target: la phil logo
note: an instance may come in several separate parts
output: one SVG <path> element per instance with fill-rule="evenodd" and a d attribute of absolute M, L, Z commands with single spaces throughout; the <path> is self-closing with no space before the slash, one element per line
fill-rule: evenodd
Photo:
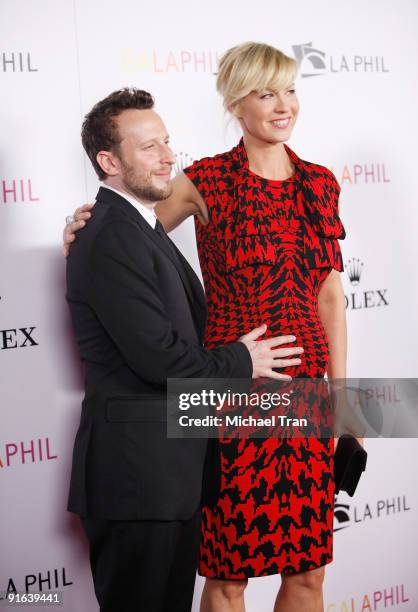
<path fill-rule="evenodd" d="M 300 76 L 304 78 L 318 76 L 329 73 L 348 73 L 352 72 L 357 73 L 387 73 L 389 71 L 385 64 L 385 59 L 383 56 L 343 55 L 328 55 L 323 51 L 317 48 L 313 47 L 313 42 L 291 46 L 300 68 Z"/>
<path fill-rule="evenodd" d="M 27 442 L 20 441 L 18 442 L 8 442 L 4 443 L 3 451 L 0 457 L 0 468 L 6 468 L 48 461 L 57 459 L 58 455 L 53 453 L 49 437 L 44 438 L 32 439 Z"/>
<path fill-rule="evenodd" d="M 25 592 L 42 592 L 53 589 L 59 589 L 73 585 L 73 582 L 68 579 L 65 566 L 60 569 L 56 568 L 51 570 L 41 571 L 36 571 L 31 574 L 26 575 L 18 579 L 11 577 L 7 579 L 4 588 L 0 589 L 7 594 L 24 591 Z"/>
<path fill-rule="evenodd" d="M 38 72 L 38 68 L 37 68 L 30 52 L 24 52 L 2 52 L 0 55 L 1 58 L 0 63 L 1 68 L 4 73 L 19 72 L 30 72 L 28 73 Z"/>
<path fill-rule="evenodd" d="M 368 612 L 382 610 L 389 608 L 396 608 L 404 603 L 411 602 L 407 594 L 405 583 L 383 587 L 379 586 L 378 590 L 368 593 L 351 597 L 347 600 L 328 603 L 325 608 L 325 612 Z"/>
<path fill-rule="evenodd" d="M 129 48 L 122 51 L 122 66 L 123 70 L 130 73 L 135 72 L 174 73 L 209 73 L 213 74 L 217 71 L 219 56 L 217 52 L 212 50 L 197 50 L 189 49 L 164 51 L 155 49 L 141 49 L 137 50 Z"/>
<path fill-rule="evenodd" d="M 357 288 L 360 283 L 364 265 L 364 263 L 357 258 L 351 258 L 346 262 L 345 267 L 346 272 L 351 285 L 356 289 L 345 296 L 345 301 L 346 309 L 351 310 L 357 310 L 389 306 L 387 294 L 388 290 L 386 289 L 370 289 L 362 291 L 358 291 Z"/>
<path fill-rule="evenodd" d="M 363 506 L 354 506 L 344 503 L 339 503 L 337 498 L 334 510 L 334 532 L 347 528 L 359 523 L 409 511 L 412 508 L 407 504 L 406 495 L 377 500 L 373 504 L 367 503 Z"/>
<path fill-rule="evenodd" d="M 2 204 L 31 203 L 39 202 L 40 200 L 32 186 L 32 180 L 24 178 L 26 179 L 15 179 L 7 180 L 5 179 L 1 180 L 1 188 L 0 193 Z"/>
<path fill-rule="evenodd" d="M 347 164 L 344 165 L 341 173 L 339 173 L 339 182 L 341 186 L 346 184 L 353 185 L 363 184 L 368 185 L 390 183 L 391 181 L 388 171 L 384 163 L 378 162 L 374 162 L 367 164 L 355 164 L 351 165 Z M 336 173 L 332 167 L 329 168 L 335 173 Z"/>

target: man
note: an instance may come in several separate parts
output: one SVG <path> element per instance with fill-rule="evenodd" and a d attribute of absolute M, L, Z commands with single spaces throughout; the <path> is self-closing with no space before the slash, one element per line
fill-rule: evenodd
<path fill-rule="evenodd" d="M 153 211 L 155 203 L 169 197 L 171 192 L 170 173 L 175 160 L 163 122 L 153 109 L 154 101 L 148 92 L 123 88 L 96 104 L 83 121 L 82 143 L 104 187 L 100 187 L 90 221 L 73 246 L 67 262 L 67 297 L 86 375 L 81 419 L 75 442 L 68 509 L 80 515 L 90 543 L 90 559 L 96 595 L 102 612 L 187 612 L 191 607 L 196 570 L 199 534 L 199 513 L 203 479 L 207 496 L 215 483 L 208 482 L 212 469 L 207 441 L 167 439 L 165 390 L 167 378 L 193 377 L 212 378 L 278 376 L 271 368 L 281 367 L 280 357 L 290 354 L 288 349 L 272 348 L 289 341 L 289 337 L 256 341 L 265 331 L 264 325 L 229 345 L 208 352 L 202 345 L 206 312 L 205 301 L 200 282 L 183 256 L 166 235 Z"/>

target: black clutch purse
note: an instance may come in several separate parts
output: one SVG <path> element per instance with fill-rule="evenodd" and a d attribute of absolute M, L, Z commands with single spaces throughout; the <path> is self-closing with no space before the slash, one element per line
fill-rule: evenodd
<path fill-rule="evenodd" d="M 348 495 L 353 496 L 362 473 L 365 470 L 367 461 L 367 453 L 357 440 L 356 438 L 349 434 L 344 434 L 339 438 L 334 457 L 334 467 L 335 489 L 335 495 L 341 490 L 347 491 Z"/>

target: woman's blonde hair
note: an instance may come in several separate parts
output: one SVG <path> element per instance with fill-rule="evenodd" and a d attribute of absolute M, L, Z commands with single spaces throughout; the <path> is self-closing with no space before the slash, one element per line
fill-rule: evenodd
<path fill-rule="evenodd" d="M 298 67 L 296 60 L 286 55 L 281 51 L 269 45 L 262 43 L 246 42 L 228 50 L 220 59 L 216 85 L 217 90 L 223 98 L 225 107 L 234 105 L 254 90 L 258 92 L 265 90 L 279 91 L 288 87 L 293 81 L 296 75 Z"/>

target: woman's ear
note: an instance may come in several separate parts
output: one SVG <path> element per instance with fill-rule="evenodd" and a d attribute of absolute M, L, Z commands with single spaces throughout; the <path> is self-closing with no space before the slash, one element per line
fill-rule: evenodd
<path fill-rule="evenodd" d="M 241 115 L 240 110 L 240 103 L 238 102 L 235 103 L 227 105 L 227 109 L 235 118 L 240 119 Z"/>

